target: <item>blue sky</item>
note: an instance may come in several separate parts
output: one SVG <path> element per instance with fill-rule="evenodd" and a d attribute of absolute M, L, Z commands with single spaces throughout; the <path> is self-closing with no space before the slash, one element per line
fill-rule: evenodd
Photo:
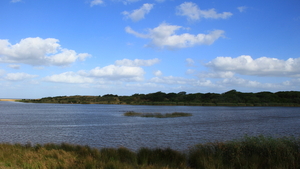
<path fill-rule="evenodd" d="M 300 91 L 300 1 L 296 0 L 266 0 L 262 1 L 242 0 L 185 1 L 181 0 L 67 0 L 54 1 L 50 0 L 1 0 L 0 8 L 0 98 L 38 98 L 51 96 L 74 95 L 100 95 L 107 94 L 130 95 L 137 93 L 151 93 L 159 91 L 167 93 L 185 91 L 189 93 L 221 93 L 234 89 L 242 92 L 279 91 Z"/>

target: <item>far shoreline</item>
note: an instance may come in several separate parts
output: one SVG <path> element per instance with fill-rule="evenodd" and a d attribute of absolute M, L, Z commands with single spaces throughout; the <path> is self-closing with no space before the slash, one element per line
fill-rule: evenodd
<path fill-rule="evenodd" d="M 21 100 L 19 99 L 0 99 L 0 101 L 9 101 L 14 102 L 18 100 Z"/>

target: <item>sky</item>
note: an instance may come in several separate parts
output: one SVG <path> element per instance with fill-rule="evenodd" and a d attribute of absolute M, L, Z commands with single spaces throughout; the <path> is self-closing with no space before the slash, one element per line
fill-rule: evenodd
<path fill-rule="evenodd" d="M 222 93 L 234 89 L 241 92 L 282 91 L 300 91 L 300 0 L 265 0 L 261 1 L 245 0 L 207 0 L 203 1 L 193 0 L 188 1 L 182 0 L 0 0 L 0 98 L 35 98 L 78 95 L 95 95 L 114 94 L 121 95 L 146 94 L 160 91 L 167 93 L 184 91 L 188 93 Z"/>

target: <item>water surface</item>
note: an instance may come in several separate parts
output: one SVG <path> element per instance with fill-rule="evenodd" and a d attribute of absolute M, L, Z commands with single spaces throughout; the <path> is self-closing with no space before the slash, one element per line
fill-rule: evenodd
<path fill-rule="evenodd" d="M 261 134 L 275 137 L 288 136 L 300 136 L 300 107 L 213 107 L 191 106 L 148 106 L 126 105 L 101 105 L 59 104 L 38 104 L 32 103 L 0 102 L 0 142 L 19 143 L 24 144 L 28 142 L 42 144 L 51 142 L 56 143 L 66 142 L 74 144 L 88 145 L 95 148 L 112 147 L 116 148 L 121 146 L 136 150 L 142 147 L 148 147 L 152 148 L 161 147 L 163 148 L 168 147 L 178 150 L 185 150 L 198 143 L 202 143 L 214 141 L 223 141 L 241 138 L 246 134 L 252 136 L 256 136 Z M 160 118 L 126 117 L 122 115 L 127 111 L 133 111 L 147 113 L 159 112 L 160 113 L 168 113 L 179 112 L 192 113 L 194 116 L 175 118 Z"/>

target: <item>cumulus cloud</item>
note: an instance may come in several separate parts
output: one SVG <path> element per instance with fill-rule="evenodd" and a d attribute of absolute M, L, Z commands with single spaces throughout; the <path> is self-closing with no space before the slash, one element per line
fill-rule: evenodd
<path fill-rule="evenodd" d="M 103 4 L 104 3 L 103 0 L 95 0 L 91 1 L 90 5 L 91 7 L 97 5 Z"/>
<path fill-rule="evenodd" d="M 234 75 L 235 73 L 231 71 L 215 71 L 213 72 L 203 72 L 199 74 L 198 73 L 198 77 L 203 78 L 230 78 L 234 77 Z"/>
<path fill-rule="evenodd" d="M 196 70 L 192 69 L 188 69 L 185 73 L 189 75 L 192 74 L 194 74 Z"/>
<path fill-rule="evenodd" d="M 155 64 L 160 62 L 160 60 L 156 58 L 155 59 L 145 60 L 140 59 L 130 60 L 129 59 L 117 60 L 115 63 L 115 65 L 129 66 L 132 67 L 147 66 L 151 66 Z"/>
<path fill-rule="evenodd" d="M 38 76 L 39 75 L 33 75 L 25 73 L 8 73 L 5 77 L 6 80 L 13 81 L 22 81 L 22 80 L 34 78 Z"/>
<path fill-rule="evenodd" d="M 151 79 L 150 80 L 151 83 L 157 83 L 171 85 L 191 86 L 193 86 L 200 87 L 198 86 L 205 87 L 214 87 L 218 86 L 209 80 L 205 79 L 198 80 L 196 79 L 191 79 L 180 77 L 168 76 L 164 76 L 166 77 L 154 77 Z"/>
<path fill-rule="evenodd" d="M 181 16 L 185 16 L 190 20 L 198 20 L 202 18 L 209 19 L 207 18 L 216 19 L 220 19 L 218 18 L 224 19 L 228 18 L 233 15 L 229 12 L 217 13 L 214 8 L 207 10 L 201 10 L 197 5 L 197 4 L 190 2 L 185 2 L 183 3 L 177 7 L 177 10 L 176 14 Z"/>
<path fill-rule="evenodd" d="M 194 81 L 194 79 L 187 79 L 182 77 L 166 76 L 164 77 L 152 77 L 154 78 L 150 79 L 150 82 L 157 83 L 172 84 L 181 84 L 181 85 L 190 83 Z"/>
<path fill-rule="evenodd" d="M 166 48 L 171 49 L 182 48 L 191 47 L 195 45 L 211 45 L 215 41 L 221 37 L 223 36 L 224 32 L 223 30 L 216 30 L 212 31 L 208 34 L 202 34 L 194 35 L 186 33 L 179 35 L 175 34 L 176 31 L 182 28 L 181 26 L 174 25 L 170 25 L 166 23 L 162 23 L 157 27 L 153 29 L 149 29 L 149 30 L 148 34 L 142 34 L 137 32 L 133 30 L 129 27 L 126 27 L 125 30 L 127 33 L 132 34 L 140 38 L 146 38 L 151 39 L 151 42 L 145 47 L 156 47 L 161 48 L 168 47 Z"/>
<path fill-rule="evenodd" d="M 20 65 L 12 64 L 7 66 L 11 67 L 9 68 L 16 69 L 20 69 Z"/>
<path fill-rule="evenodd" d="M 256 81 L 250 80 L 245 79 L 237 77 L 233 77 L 235 78 L 227 78 L 222 80 L 217 83 L 224 88 L 241 88 L 255 90 L 269 90 L 267 91 L 274 90 L 278 90 L 285 89 L 287 85 L 283 82 L 284 83 L 264 83 Z"/>
<path fill-rule="evenodd" d="M 156 76 L 162 76 L 163 73 L 159 70 L 155 71 L 152 73 Z"/>
<path fill-rule="evenodd" d="M 143 69 L 139 67 L 121 66 L 111 65 L 107 65 L 109 66 L 101 67 L 103 68 L 97 67 L 89 71 L 86 75 L 89 76 L 97 78 L 103 78 L 111 80 L 133 81 L 139 81 L 143 79 L 143 76 L 145 73 Z"/>
<path fill-rule="evenodd" d="M 47 76 L 42 80 L 51 82 L 66 83 L 93 83 L 94 81 L 93 79 L 89 77 L 85 77 L 78 74 L 79 73 L 71 72 L 64 72 L 64 73 L 48 76 Z"/>
<path fill-rule="evenodd" d="M 81 70 L 77 72 L 66 72 L 45 77 L 43 80 L 45 81 L 63 83 L 98 83 L 103 82 L 107 83 L 112 82 L 130 82 L 134 81 L 134 82 L 143 80 L 145 72 L 140 66 L 151 66 L 156 63 L 160 62 L 160 60 L 156 58 L 155 59 L 145 60 L 137 59 L 133 60 L 125 59 L 121 60 L 117 60 L 114 65 L 110 65 L 103 67 L 97 67 L 93 69 L 89 70 Z"/>
<path fill-rule="evenodd" d="M 193 59 L 189 58 L 186 59 L 187 66 L 191 67 L 194 66 L 194 62 L 195 63 Z"/>
<path fill-rule="evenodd" d="M 245 12 L 247 8 L 246 6 L 241 6 L 239 7 L 236 8 L 240 11 L 238 12 Z"/>
<path fill-rule="evenodd" d="M 132 21 L 136 22 L 142 19 L 144 19 L 145 15 L 148 14 L 153 7 L 155 5 L 151 4 L 145 3 L 147 4 L 143 4 L 143 6 L 141 8 L 134 10 L 131 12 L 126 11 L 122 12 L 123 16 L 124 14 L 126 18 L 130 18 Z"/>
<path fill-rule="evenodd" d="M 7 72 L 5 70 L 1 69 L 0 70 L 0 76 L 2 76 Z"/>
<path fill-rule="evenodd" d="M 35 38 L 29 38 L 23 39 L 18 43 L 13 45 L 7 40 L 0 39 L 0 63 L 22 63 L 35 66 L 39 66 L 43 65 L 48 66 L 52 65 L 59 66 L 65 66 L 70 64 L 74 62 L 78 59 L 82 61 L 87 57 L 91 55 L 86 53 L 82 53 L 78 54 L 73 50 L 61 48 L 58 39 L 50 38 L 44 39 L 37 37 Z"/>
<path fill-rule="evenodd" d="M 248 80 L 236 77 L 232 78 L 227 78 L 223 79 L 220 83 L 223 85 L 228 86 L 239 86 L 253 88 L 260 87 L 263 85 L 260 82 Z"/>
<path fill-rule="evenodd" d="M 270 76 L 280 76 L 278 77 L 295 76 L 300 77 L 300 58 L 290 58 L 286 60 L 281 60 L 274 58 L 263 57 L 255 59 L 248 55 L 243 55 L 236 58 L 228 57 L 218 57 L 210 62 L 206 64 L 206 66 L 211 67 L 213 70 L 218 71 L 228 71 L 244 75 Z"/>
<path fill-rule="evenodd" d="M 146 34 L 139 33 L 135 31 L 130 27 L 125 27 L 125 30 L 127 33 L 135 35 L 136 37 L 143 38 L 150 38 L 150 36 Z"/>

